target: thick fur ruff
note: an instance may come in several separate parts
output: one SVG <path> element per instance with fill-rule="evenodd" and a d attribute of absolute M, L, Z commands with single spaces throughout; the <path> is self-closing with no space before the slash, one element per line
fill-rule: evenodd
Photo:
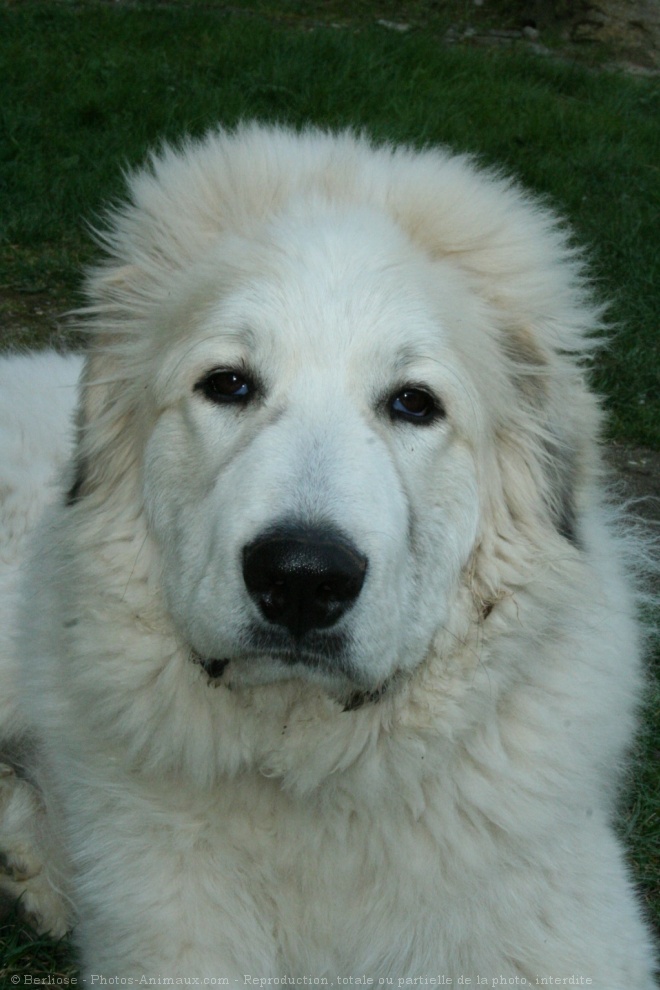
<path fill-rule="evenodd" d="M 9 754 L 0 842 L 9 863 L 37 865 L 6 881 L 45 929 L 73 924 L 86 975 L 226 979 L 589 985 L 600 990 L 651 990 L 653 954 L 611 821 L 642 690 L 640 633 L 628 560 L 634 543 L 621 534 L 602 498 L 598 406 L 585 384 L 584 365 L 600 325 L 577 258 L 554 216 L 505 179 L 444 152 L 374 147 L 365 138 L 244 125 L 174 149 L 166 147 L 130 179 L 130 201 L 112 216 L 102 238 L 107 260 L 88 278 L 90 332 L 71 466 L 59 474 L 59 495 L 40 480 L 57 474 L 66 427 L 57 420 L 57 442 L 7 458 L 1 434 L 2 536 L 10 541 L 2 604 L 17 629 L 15 649 L 4 643 L 2 716 Z M 54 418 L 71 412 L 78 358 L 9 358 L 1 370 L 11 434 L 51 438 Z M 27 552 L 23 530 L 51 502 L 33 542 L 18 607 L 16 568 Z"/>

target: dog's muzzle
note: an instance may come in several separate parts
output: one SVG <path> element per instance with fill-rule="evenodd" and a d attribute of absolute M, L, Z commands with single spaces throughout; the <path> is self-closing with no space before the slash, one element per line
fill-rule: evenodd
<path fill-rule="evenodd" d="M 336 529 L 286 525 L 266 530 L 243 548 L 242 571 L 245 588 L 260 613 L 242 647 L 263 657 L 269 655 L 288 666 L 302 665 L 334 675 L 341 674 L 353 682 L 354 673 L 343 654 L 347 633 L 333 628 L 354 605 L 360 596 L 368 569 L 368 560 L 345 535 Z M 227 658 L 204 658 L 193 649 L 192 657 L 205 671 L 211 682 L 218 684 L 231 660 Z M 345 700 L 345 711 L 361 707 L 365 702 L 378 700 L 384 691 L 382 684 L 374 690 L 352 690 Z"/>

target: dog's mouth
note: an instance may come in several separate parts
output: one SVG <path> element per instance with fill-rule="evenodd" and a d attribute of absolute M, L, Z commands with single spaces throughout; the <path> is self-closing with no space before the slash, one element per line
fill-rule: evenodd
<path fill-rule="evenodd" d="M 341 705 L 344 712 L 354 711 L 366 705 L 377 703 L 390 688 L 391 679 L 374 689 L 360 688 L 350 684 L 344 675 L 342 686 L 332 685 L 331 693 Z M 318 672 L 327 671 L 328 665 L 327 657 L 320 657 L 314 654 L 288 652 L 271 654 L 260 659 L 268 661 L 277 660 L 291 668 L 300 665 Z M 202 668 L 208 679 L 209 684 L 216 686 L 222 683 L 225 674 L 235 658 L 208 658 L 201 655 L 193 649 L 191 653 L 191 659 Z M 226 686 L 231 688 L 232 684 L 225 681 Z"/>
<path fill-rule="evenodd" d="M 219 680 L 230 662 L 229 658 L 220 659 L 214 658 L 204 658 L 192 651 L 193 655 L 193 660 L 201 666 L 211 680 Z"/>
<path fill-rule="evenodd" d="M 231 663 L 232 669 L 232 679 L 248 684 L 252 681 L 261 683 L 285 679 L 294 676 L 309 677 L 313 679 L 324 678 L 337 683 L 344 682 L 355 687 L 371 686 L 364 684 L 364 677 L 351 661 L 351 644 L 345 633 L 334 630 L 312 630 L 297 638 L 278 628 L 266 628 L 261 624 L 255 623 L 245 628 L 228 655 L 209 656 L 193 646 L 193 655 L 211 678 L 222 678 Z"/>

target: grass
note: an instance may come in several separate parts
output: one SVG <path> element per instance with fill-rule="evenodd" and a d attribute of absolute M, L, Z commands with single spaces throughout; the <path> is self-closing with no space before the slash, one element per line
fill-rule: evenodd
<path fill-rule="evenodd" d="M 47 984 L 61 986 L 75 985 L 76 973 L 71 945 L 67 938 L 55 940 L 47 936 L 39 936 L 13 913 L 0 928 L 0 990 L 11 987 Z"/>
<path fill-rule="evenodd" d="M 343 0 L 235 1 L 230 9 L 208 3 L 0 2 L 0 305 L 11 319 L 2 331 L 2 345 L 36 342 L 48 335 L 47 322 L 34 318 L 35 299 L 47 309 L 63 309 L 76 303 L 80 268 L 94 256 L 87 229 L 107 200 L 122 194 L 122 168 L 138 163 L 152 144 L 248 117 L 365 128 L 377 137 L 417 143 L 440 142 L 468 151 L 515 174 L 565 214 L 589 252 L 601 294 L 612 299 L 611 320 L 619 327 L 610 347 L 601 354 L 595 372 L 596 384 L 606 395 L 613 437 L 660 446 L 660 337 L 656 329 L 660 302 L 660 132 L 657 126 L 660 90 L 656 81 L 594 71 L 577 64 L 515 52 L 448 48 L 440 42 L 446 28 L 475 6 L 460 0 L 437 6 L 423 0 Z M 650 723 L 642 745 L 643 767 L 626 822 L 638 874 L 660 925 L 660 863 L 658 859 L 658 774 L 655 766 L 660 726 Z M 61 945 L 51 947 L 11 924 L 0 935 L 0 988 L 12 973 L 65 972 L 71 964 Z M 378 18 L 410 23 L 410 31 L 400 32 L 376 24 Z M 500 16 L 511 19 L 520 4 L 499 2 Z"/>

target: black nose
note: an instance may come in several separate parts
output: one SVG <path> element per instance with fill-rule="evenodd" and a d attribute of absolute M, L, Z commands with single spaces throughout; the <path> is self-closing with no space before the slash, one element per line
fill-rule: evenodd
<path fill-rule="evenodd" d="M 243 575 L 247 589 L 263 615 L 269 622 L 285 626 L 296 638 L 309 630 L 331 626 L 352 606 L 361 591 L 367 567 L 367 559 L 350 542 L 335 531 L 312 529 L 287 529 L 267 532 L 243 549 Z"/>

